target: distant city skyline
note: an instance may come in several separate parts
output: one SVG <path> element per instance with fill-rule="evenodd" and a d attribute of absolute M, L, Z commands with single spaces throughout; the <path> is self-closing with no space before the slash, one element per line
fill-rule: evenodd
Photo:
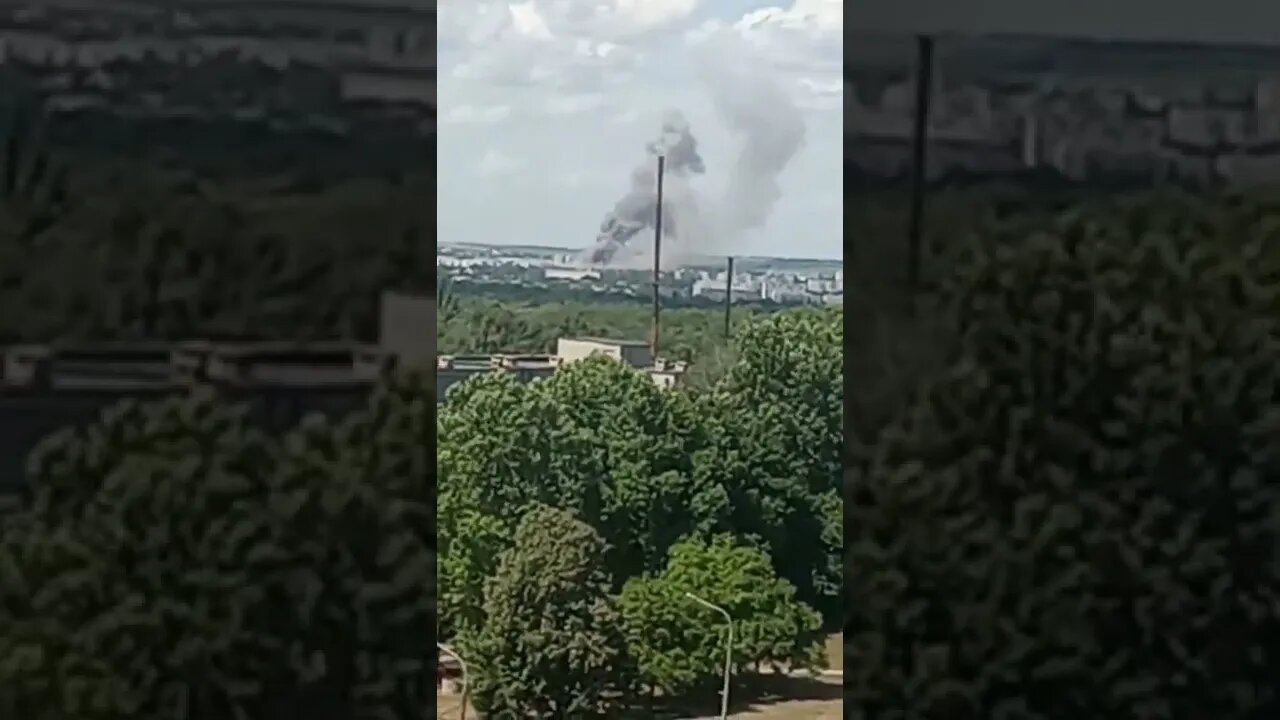
<path fill-rule="evenodd" d="M 458 242 L 443 240 L 438 243 L 438 247 L 459 250 L 479 248 L 487 248 L 502 252 L 537 251 L 554 252 L 560 254 L 574 254 L 582 248 L 542 243 L 514 243 Z M 826 263 L 841 261 L 842 257 L 810 257 L 787 252 L 784 247 L 782 254 L 742 253 L 732 255 L 736 260 L 747 259 L 776 260 L 814 260 Z M 713 253 L 703 256 L 694 256 L 699 260 L 725 261 L 730 257 L 730 253 Z"/>
<path fill-rule="evenodd" d="M 737 141 L 715 109 L 695 58 L 699 43 L 721 34 L 741 40 L 788 88 L 805 118 L 805 142 L 777 180 L 781 196 L 765 224 L 738 237 L 731 248 L 714 247 L 712 253 L 840 259 L 843 245 L 842 148 L 843 133 L 842 4 L 831 0 L 774 0 L 781 8 L 759 0 L 615 0 L 599 3 L 592 14 L 546 0 L 513 4 L 483 1 L 440 5 L 438 230 L 440 241 L 586 247 L 594 241 L 601 222 L 628 188 L 633 172 L 669 109 L 680 109 L 687 117 L 708 171 L 695 181 L 700 191 L 715 196 L 736 157 Z"/>

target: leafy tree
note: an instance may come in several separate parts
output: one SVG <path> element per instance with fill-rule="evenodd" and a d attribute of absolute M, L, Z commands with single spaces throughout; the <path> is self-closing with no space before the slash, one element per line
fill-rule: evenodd
<path fill-rule="evenodd" d="M 610 568 L 615 577 L 627 577 L 660 567 L 670 546 L 689 533 L 712 529 L 727 513 L 723 489 L 694 479 L 694 456 L 706 440 L 696 404 L 686 395 L 664 391 L 643 373 L 602 357 L 573 364 L 530 390 L 533 396 L 562 408 L 561 422 L 578 429 L 593 440 L 592 453 L 603 453 L 605 480 L 584 499 L 584 517 L 599 530 L 611 547 Z"/>
<path fill-rule="evenodd" d="M 820 640 L 821 616 L 795 599 L 795 588 L 777 577 L 768 556 L 723 534 L 707 541 L 687 540 L 671 547 L 669 562 L 661 573 L 634 578 L 626 583 L 619 599 L 630 651 L 645 682 L 670 694 L 682 694 L 699 687 L 714 686 L 723 669 L 726 636 L 723 618 L 693 602 L 685 593 L 692 593 L 727 610 L 734 622 L 733 663 L 738 667 L 768 663 L 783 665 L 792 669 L 817 667 L 823 661 Z"/>
<path fill-rule="evenodd" d="M 765 545 L 780 575 L 796 586 L 802 599 L 818 604 L 833 614 L 838 606 L 840 543 L 832 544 L 841 534 L 828 527 L 834 517 L 823 508 L 839 501 L 843 460 L 843 314 L 837 311 L 779 313 L 747 325 L 736 339 L 738 359 L 700 405 L 709 447 L 698 455 L 697 482 L 726 488 L 731 514 L 729 525 L 737 535 L 754 537 Z M 794 562 L 803 556 L 810 562 Z"/>
<path fill-rule="evenodd" d="M 478 711 L 500 717 L 607 717 L 616 710 L 630 676 L 619 616 L 609 595 L 610 581 L 601 563 L 606 544 L 592 528 L 566 511 L 535 505 L 522 516 L 514 538 L 514 546 L 502 553 L 498 570 L 485 591 L 486 623 L 477 631 L 463 634 L 459 647 L 472 666 L 473 694 Z"/>
<path fill-rule="evenodd" d="M 92 426 L 54 436 L 32 457 L 30 503 L 5 515 L 0 544 L 0 715 L 37 718 L 172 718 L 279 717 L 299 712 L 313 718 L 422 716 L 433 685 L 432 609 L 430 417 L 435 402 L 422 382 L 396 381 L 377 394 L 369 408 L 336 428 L 312 419 L 278 443 L 252 428 L 243 411 L 210 394 L 114 408 Z"/>
<path fill-rule="evenodd" d="M 660 567 L 671 544 L 690 532 L 713 529 L 727 513 L 724 489 L 693 479 L 693 457 L 702 437 L 696 404 L 683 394 L 663 392 L 646 376 L 609 359 L 597 358 L 568 365 L 552 377 L 530 385 L 500 374 L 478 377 L 455 388 L 440 411 L 438 460 L 442 507 L 451 517 L 442 520 L 440 541 L 448 578 L 481 577 L 490 569 L 453 567 L 454 562 L 491 556 L 491 551 L 453 555 L 453 543 L 461 530 L 455 523 L 484 523 L 489 537 L 499 538 L 498 524 L 509 527 L 512 511 L 536 502 L 574 511 L 601 533 L 609 547 L 607 559 L 611 575 L 620 579 Z M 466 542 L 483 542 L 474 536 Z"/>
<path fill-rule="evenodd" d="M 441 551 L 438 568 L 439 636 L 450 639 L 465 630 L 479 627 L 483 621 L 483 591 L 485 582 L 496 572 L 500 553 L 511 545 L 509 518 L 489 514 L 459 502 L 456 494 L 446 492 L 441 494 L 438 512 L 440 525 L 439 544 Z"/>
<path fill-rule="evenodd" d="M 1270 609 L 1280 596 L 1276 572 L 1279 504 L 1274 394 L 1279 329 L 1274 308 L 1275 259 L 1268 257 L 1262 214 L 1245 207 L 1243 217 L 1196 204 L 1181 208 L 1156 197 L 1128 199 L 1055 216 L 1030 238 L 1015 224 L 975 245 L 951 288 L 957 337 L 946 371 L 923 384 L 916 399 L 855 459 L 846 500 L 848 544 L 847 706 L 853 717 L 900 718 L 1261 717 L 1280 707 L 1274 684 L 1280 623 Z"/>
<path fill-rule="evenodd" d="M 416 717 L 433 701 L 434 562 L 433 396 L 426 378 L 415 374 L 388 377 L 365 408 L 335 426 L 313 417 L 286 436 L 278 472 L 272 480 L 272 520 L 288 564 L 277 580 L 295 597 L 296 622 L 279 621 L 274 631 L 289 639 L 296 654 L 326 659 L 315 696 L 337 717 Z M 290 711 L 287 703 L 278 712 Z"/>
<path fill-rule="evenodd" d="M 107 414 L 96 427 L 55 437 L 32 458 L 31 486 L 34 498 L 27 511 L 7 519 L 1 555 L 0 603 L 0 705 L 6 716 L 126 718 L 203 717 L 247 711 L 265 684 L 289 681 L 288 647 L 266 628 L 264 587 L 256 582 L 280 555 L 271 537 L 271 520 L 262 503 L 260 474 L 270 447 L 235 414 L 203 397 L 187 403 L 169 402 L 147 407 L 126 404 Z"/>

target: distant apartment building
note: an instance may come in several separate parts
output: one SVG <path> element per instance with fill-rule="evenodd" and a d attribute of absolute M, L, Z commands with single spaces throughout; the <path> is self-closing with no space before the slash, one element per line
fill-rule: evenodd
<path fill-rule="evenodd" d="M 746 302 L 767 299 L 767 282 L 749 277 L 735 278 L 730 284 L 722 273 L 713 277 L 701 278 L 693 282 L 691 289 L 691 295 L 719 302 L 725 300 L 727 293 L 732 292 L 732 302 Z"/>
<path fill-rule="evenodd" d="M 599 280 L 601 276 L 599 271 L 584 268 L 566 267 L 546 267 L 544 270 L 544 276 L 546 280 L 568 281 Z"/>

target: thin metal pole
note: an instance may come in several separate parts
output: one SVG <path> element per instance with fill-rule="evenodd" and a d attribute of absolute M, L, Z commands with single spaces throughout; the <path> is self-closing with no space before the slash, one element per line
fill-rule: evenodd
<path fill-rule="evenodd" d="M 932 85 L 933 57 L 933 37 L 921 35 L 917 39 L 917 65 L 912 158 L 912 180 L 908 237 L 908 283 L 913 294 L 920 285 L 924 203 L 927 180 L 928 123 Z"/>
<path fill-rule="evenodd" d="M 652 299 L 653 307 L 651 353 L 656 362 L 659 352 L 660 328 L 660 266 L 663 211 L 663 193 L 664 157 L 659 155 L 657 159 L 657 184 L 656 207 L 654 225 L 653 295 Z"/>
<path fill-rule="evenodd" d="M 733 640 L 733 625 L 732 616 L 724 609 L 687 591 L 686 596 L 690 599 L 721 614 L 726 619 L 727 627 L 727 635 L 722 696 L 722 703 L 720 719 L 726 720 L 728 716 Z"/>
<path fill-rule="evenodd" d="M 731 308 L 734 270 L 734 258 L 730 255 L 727 260 L 726 292 L 725 296 L 724 319 L 724 333 L 726 338 L 731 337 Z"/>
<path fill-rule="evenodd" d="M 469 696 L 469 691 L 470 687 L 468 670 L 465 662 L 457 653 L 447 646 L 437 642 L 438 649 L 454 659 L 458 662 L 461 668 L 463 677 L 463 688 L 460 711 L 460 720 L 466 720 L 466 712 Z"/>

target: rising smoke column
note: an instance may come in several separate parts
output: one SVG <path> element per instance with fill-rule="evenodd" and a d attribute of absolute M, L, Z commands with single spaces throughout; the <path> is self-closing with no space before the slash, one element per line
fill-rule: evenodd
<path fill-rule="evenodd" d="M 631 189 L 605 218 L 594 245 L 583 254 L 593 264 L 609 264 L 641 230 L 652 228 L 656 209 L 656 156 L 666 156 L 663 207 L 663 235 L 681 241 L 674 250 L 687 256 L 694 250 L 730 250 L 745 232 L 764 225 L 782 195 L 778 178 L 804 143 L 805 133 L 804 119 L 790 92 L 771 68 L 758 61 L 752 49 L 729 32 L 704 37 L 695 55 L 696 65 L 715 108 L 740 147 L 724 178 L 723 192 L 712 203 L 692 190 L 687 180 L 706 171 L 685 117 L 676 110 L 668 114 L 658 140 L 647 145 L 648 160 L 632 172 Z"/>
<path fill-rule="evenodd" d="M 657 199 L 656 158 L 664 155 L 664 178 L 684 178 L 705 172 L 705 167 L 697 149 L 697 143 L 683 114 L 674 110 L 667 113 L 658 139 L 646 145 L 648 160 L 633 171 L 630 190 L 618 202 L 602 223 L 594 245 L 586 252 L 586 260 L 596 264 L 607 264 L 639 231 L 652 227 L 656 212 Z M 664 204 L 663 219 L 664 236 L 678 237 L 679 231 L 675 213 Z"/>
<path fill-rule="evenodd" d="M 804 118 L 789 88 L 772 68 L 767 66 L 746 42 L 728 31 L 706 37 L 698 49 L 698 68 L 717 111 L 740 144 L 737 156 L 729 171 L 723 193 L 714 207 L 716 230 L 714 241 L 728 251 L 744 232 L 764 225 L 782 195 L 778 179 L 803 144 L 805 137 Z"/>

